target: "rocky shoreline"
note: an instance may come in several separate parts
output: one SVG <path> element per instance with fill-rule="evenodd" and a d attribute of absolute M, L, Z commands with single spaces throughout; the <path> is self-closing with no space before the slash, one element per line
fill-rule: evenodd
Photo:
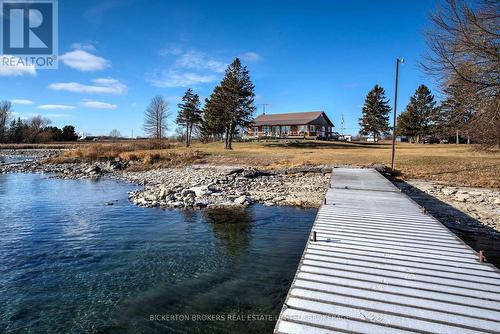
<path fill-rule="evenodd" d="M 500 190 L 494 189 L 469 187 L 451 186 L 429 181 L 417 180 L 409 180 L 405 182 L 397 182 L 396 185 L 402 189 L 410 197 L 425 208 L 435 217 L 449 228 L 461 231 L 473 233 L 480 233 L 494 235 L 500 237 Z"/>
<path fill-rule="evenodd" d="M 53 178 L 70 179 L 81 179 L 109 177 L 134 183 L 143 187 L 129 193 L 129 200 L 136 205 L 145 207 L 182 208 L 195 208 L 229 206 L 246 206 L 257 203 L 267 206 L 282 205 L 304 207 L 319 207 L 330 180 L 331 167 L 321 166 L 282 169 L 269 171 L 248 167 L 194 165 L 184 167 L 159 169 L 137 172 L 126 171 L 127 164 L 118 161 L 112 162 L 80 163 L 52 164 L 35 161 L 29 161 L 7 164 L 0 164 L 0 173 L 20 172 L 25 173 L 49 173 Z"/>
<path fill-rule="evenodd" d="M 278 206 L 319 207 L 330 180 L 332 166 L 312 166 L 267 170 L 261 170 L 246 166 L 219 166 L 197 165 L 132 172 L 127 169 L 128 164 L 120 161 L 87 163 L 50 164 L 43 162 L 42 158 L 52 155 L 53 152 L 35 152 L 40 159 L 9 163 L 0 163 L 0 173 L 48 173 L 52 178 L 71 179 L 93 179 L 108 177 L 134 183 L 141 187 L 128 194 L 130 202 L 141 207 L 154 207 L 191 209 L 208 207 L 245 206 L 257 203 L 269 206 Z M 405 193 L 427 209 L 433 215 L 450 228 L 468 232 L 494 234 L 500 233 L 500 190 L 483 188 L 458 187 L 420 180 L 395 182 Z M 25 152 L 15 151 L 15 156 L 33 157 L 33 150 Z"/>

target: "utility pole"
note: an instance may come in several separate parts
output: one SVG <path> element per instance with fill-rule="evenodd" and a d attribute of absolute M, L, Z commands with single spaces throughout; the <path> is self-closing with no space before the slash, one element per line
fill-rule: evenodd
<path fill-rule="evenodd" d="M 394 169 L 395 152 L 396 138 L 397 108 L 397 104 L 398 84 L 399 64 L 405 63 L 403 58 L 399 59 L 398 57 L 396 60 L 396 69 L 395 88 L 394 109 L 393 131 L 392 136 L 392 146 L 391 167 L 392 172 Z"/>
<path fill-rule="evenodd" d="M 344 129 L 345 131 L 344 124 L 344 117 L 342 112 L 341 115 L 341 129 L 340 127 L 341 133 L 342 138 L 344 135 Z"/>

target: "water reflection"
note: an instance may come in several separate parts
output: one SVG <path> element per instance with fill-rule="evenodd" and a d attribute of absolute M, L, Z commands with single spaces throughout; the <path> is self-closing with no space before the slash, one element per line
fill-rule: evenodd
<path fill-rule="evenodd" d="M 228 211 L 219 209 L 185 211 L 142 208 L 129 204 L 126 192 L 136 187 L 130 184 L 105 180 L 99 182 L 49 179 L 42 175 L 20 174 L 0 174 L 0 332 L 15 332 L 22 328 L 26 332 L 97 333 L 187 333 L 194 332 L 255 333 L 272 332 L 274 321 L 150 321 L 150 314 L 267 314 L 278 315 L 301 256 L 316 210 L 299 210 L 291 208 L 255 206 Z M 112 200 L 114 205 L 104 206 Z"/>
<path fill-rule="evenodd" d="M 214 235 L 223 243 L 228 254 L 232 256 L 236 256 L 244 254 L 250 243 L 253 218 L 249 209 L 237 207 L 239 208 L 211 208 L 204 210 L 204 216 L 207 223 L 209 223 Z"/>

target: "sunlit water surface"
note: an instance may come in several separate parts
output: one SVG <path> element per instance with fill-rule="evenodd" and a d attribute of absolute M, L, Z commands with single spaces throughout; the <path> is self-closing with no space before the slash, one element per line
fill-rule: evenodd
<path fill-rule="evenodd" d="M 45 175 L 23 174 L 0 174 L 0 332 L 15 333 L 56 333 L 252 333 L 271 332 L 298 264 L 316 213 L 314 209 L 253 206 L 247 209 L 232 211 L 190 211 L 138 208 L 127 201 L 127 191 L 134 189 L 133 185 L 116 181 L 62 180 L 50 179 Z"/>

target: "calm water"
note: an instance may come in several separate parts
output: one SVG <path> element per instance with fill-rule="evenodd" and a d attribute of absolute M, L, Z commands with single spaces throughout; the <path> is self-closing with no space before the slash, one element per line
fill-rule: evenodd
<path fill-rule="evenodd" d="M 0 153 L 0 164 L 9 163 L 13 163 L 20 162 L 28 160 L 35 160 L 38 158 L 34 156 L 33 157 L 27 156 L 21 156 L 5 155 L 1 155 Z"/>
<path fill-rule="evenodd" d="M 12 174 L 0 176 L 0 332 L 120 333 L 212 333 L 271 332 L 294 274 L 317 210 L 254 206 L 248 209 L 233 211 L 183 211 L 139 208 L 128 203 L 126 192 L 135 186 L 115 181 L 77 181 L 48 179 L 44 175 Z M 228 318 L 236 316 L 236 321 L 182 320 L 197 315 Z M 271 320 L 246 321 L 246 316 L 264 315 Z M 113 207 L 103 204 L 114 201 Z M 168 321 L 166 317 L 182 319 Z M 151 320 L 151 315 L 157 315 L 156 320 Z"/>

